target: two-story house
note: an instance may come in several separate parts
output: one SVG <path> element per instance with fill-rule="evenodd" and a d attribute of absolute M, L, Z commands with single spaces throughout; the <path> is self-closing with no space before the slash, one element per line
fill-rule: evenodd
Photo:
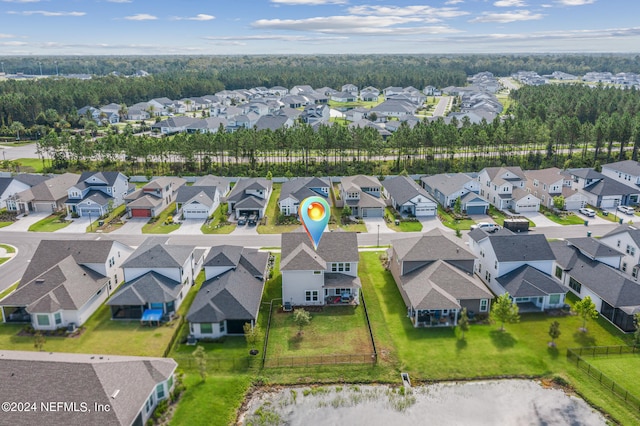
<path fill-rule="evenodd" d="M 462 211 L 469 215 L 482 215 L 487 214 L 490 204 L 486 199 L 479 195 L 480 191 L 480 182 L 474 177 L 468 174 L 462 173 L 457 173 L 453 174 L 440 174 L 422 177 L 421 182 L 422 187 L 439 203 L 445 208 L 453 208 L 458 198 L 460 198 Z"/>
<path fill-rule="evenodd" d="M 572 188 L 583 194 L 587 199 L 588 204 L 600 208 L 615 208 L 619 205 L 627 205 L 632 204 L 632 199 L 637 201 L 640 193 L 640 189 L 629 184 L 620 182 L 620 181 L 588 168 L 581 168 L 579 169 L 569 169 L 565 172 L 570 178 Z"/>
<path fill-rule="evenodd" d="M 526 176 L 520 167 L 516 166 L 512 167 L 489 167 L 482 170 L 479 174 L 477 179 L 480 184 L 480 195 L 484 197 L 499 210 L 512 209 L 517 213 L 524 212 L 534 212 L 539 210 L 540 203 L 540 199 L 529 193 L 525 189 Z"/>
<path fill-rule="evenodd" d="M 607 164 L 602 166 L 602 174 L 628 186 L 635 187 L 640 187 L 640 165 L 637 161 L 631 160 L 626 160 Z M 638 194 L 630 194 L 628 201 L 629 205 L 637 205 L 640 201 Z"/>
<path fill-rule="evenodd" d="M 252 327 L 256 324 L 265 283 L 268 277 L 269 259 L 269 253 L 237 246 L 223 245 L 212 247 L 204 261 L 205 280 L 197 294 L 187 314 L 186 318 L 189 323 L 190 333 L 197 338 L 217 338 L 227 335 L 242 335 L 244 324 L 249 323 Z"/>
<path fill-rule="evenodd" d="M 146 184 L 141 188 L 125 196 L 126 205 L 128 217 L 156 217 L 173 202 L 176 201 L 176 196 L 178 189 L 186 183 L 185 179 L 177 177 L 158 177 Z"/>
<path fill-rule="evenodd" d="M 406 176 L 396 176 L 385 179 L 383 193 L 391 202 L 391 206 L 395 208 L 399 213 L 417 217 L 424 217 L 435 216 L 437 212 L 437 203 L 427 192 L 427 191 L 410 178 Z"/>
<path fill-rule="evenodd" d="M 365 218 L 378 217 L 383 217 L 386 204 L 382 198 L 382 186 L 380 182 L 376 177 L 360 175 L 343 177 L 339 186 L 341 199 L 344 201 L 344 207 L 349 206 L 353 216 Z"/>
<path fill-rule="evenodd" d="M 272 181 L 262 178 L 241 178 L 236 183 L 227 197 L 228 209 L 228 214 L 235 214 L 236 219 L 243 215 L 249 215 L 256 214 L 258 218 L 264 217 L 270 196 L 272 192 Z"/>
<path fill-rule="evenodd" d="M 481 280 L 475 274 L 477 259 L 471 252 L 438 229 L 434 229 L 421 236 L 394 240 L 392 246 L 388 251 L 388 267 L 392 274 L 407 308 L 407 315 L 415 327 L 449 326 L 456 325 L 460 311 L 465 307 L 470 315 L 488 312 L 493 295 Z"/>
<path fill-rule="evenodd" d="M 545 169 L 525 171 L 526 180 L 526 190 L 535 196 L 540 199 L 541 205 L 547 208 L 554 208 L 553 198 L 559 196 L 564 197 L 564 204 L 563 208 L 567 210 L 576 210 L 585 206 L 589 200 L 581 192 L 571 189 L 571 181 L 564 172 L 557 168 L 553 167 Z"/>
<path fill-rule="evenodd" d="M 204 251 L 191 246 L 179 245 L 168 245 L 153 239 L 147 239 L 129 258 L 122 266 L 123 270 L 125 283 L 106 303 L 111 307 L 112 319 L 132 319 L 163 318 L 170 317 L 178 310 L 201 268 Z"/>
<path fill-rule="evenodd" d="M 124 198 L 129 191 L 129 185 L 127 176 L 119 172 L 108 172 L 83 172 L 77 183 L 68 189 L 68 198 L 65 203 L 68 213 L 76 213 L 81 217 L 90 215 L 95 218 L 107 214 L 109 210 L 119 206 L 124 202 Z"/>
<path fill-rule="evenodd" d="M 53 330 L 74 324 L 79 327 L 99 308 L 118 286 L 124 275 L 120 267 L 133 251 L 133 249 L 116 241 L 42 240 L 38 246 L 22 277 L 17 289 L 0 301 L 3 322 L 30 322 L 34 329 Z"/>
<path fill-rule="evenodd" d="M 282 302 L 291 306 L 321 305 L 330 304 L 358 304 L 361 285 L 358 275 L 358 268 L 359 258 L 356 233 L 339 231 L 325 232 L 322 237 L 316 251 L 305 231 L 301 227 L 297 231 L 282 234 L 280 269 L 282 273 Z"/>
<path fill-rule="evenodd" d="M 625 224 L 621 224 L 615 229 L 601 237 L 599 242 L 621 253 L 622 257 L 618 266 L 613 266 L 619 269 L 625 274 L 631 277 L 634 281 L 638 281 L 638 277 L 640 273 L 640 229 Z"/>
<path fill-rule="evenodd" d="M 624 332 L 635 332 L 634 315 L 640 312 L 640 284 L 618 269 L 623 253 L 606 245 L 595 239 L 586 237 L 570 239 L 549 243 L 556 257 L 555 274 L 562 282 L 564 286 L 581 299 L 589 296 L 593 302 L 599 314 Z"/>
<path fill-rule="evenodd" d="M 504 228 L 490 235 L 478 228 L 469 232 L 469 247 L 479 260 L 476 273 L 485 284 L 498 296 L 508 293 L 522 311 L 540 311 L 563 306 L 567 289 L 553 276 L 555 256 L 543 234 L 530 235 L 516 234 Z"/>
<path fill-rule="evenodd" d="M 281 214 L 286 215 L 298 215 L 299 204 L 305 199 L 312 196 L 319 196 L 325 199 L 330 205 L 331 203 L 329 195 L 331 186 L 330 180 L 326 178 L 310 177 L 300 177 L 284 182 L 283 184 L 278 202 L 278 206 Z"/>

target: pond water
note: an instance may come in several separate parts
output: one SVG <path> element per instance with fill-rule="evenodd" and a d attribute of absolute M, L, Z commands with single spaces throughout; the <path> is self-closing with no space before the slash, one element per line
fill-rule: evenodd
<path fill-rule="evenodd" d="M 249 402 L 240 420 L 243 425 L 345 425 L 390 426 L 404 424 L 429 425 L 467 425 L 490 426 L 505 425 L 514 426 L 545 425 L 598 426 L 607 424 L 604 417 L 580 398 L 566 394 L 562 389 L 546 388 L 536 381 L 522 380 L 498 380 L 459 383 L 451 382 L 420 386 L 408 389 L 385 386 L 355 385 L 312 387 L 295 387 L 255 393 Z"/>

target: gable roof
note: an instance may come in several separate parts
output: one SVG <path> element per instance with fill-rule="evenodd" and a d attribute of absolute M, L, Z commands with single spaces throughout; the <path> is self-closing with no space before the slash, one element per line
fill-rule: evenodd
<path fill-rule="evenodd" d="M 552 294 L 563 294 L 567 293 L 567 288 L 563 286 L 552 277 L 528 265 L 522 265 L 514 270 L 494 279 L 507 291 L 511 297 L 540 297 Z"/>
<path fill-rule="evenodd" d="M 213 186 L 218 187 L 220 191 L 229 187 L 230 183 L 229 179 L 224 177 L 217 176 L 211 175 L 207 175 L 205 176 L 201 176 L 196 179 L 192 186 Z"/>
<path fill-rule="evenodd" d="M 238 264 L 243 251 L 243 247 L 230 245 L 222 245 L 218 246 L 215 246 L 210 249 L 208 254 L 204 261 L 203 266 L 216 267 L 226 267 L 224 266 L 234 267 Z"/>
<path fill-rule="evenodd" d="M 67 190 L 72 186 L 78 182 L 79 175 L 71 173 L 63 173 L 65 174 L 55 176 L 50 179 L 41 182 L 36 185 L 17 194 L 15 198 L 25 201 L 49 201 L 56 202 L 62 199 L 66 199 L 68 194 Z"/>
<path fill-rule="evenodd" d="M 598 172 L 591 168 L 577 168 L 575 169 L 567 169 L 566 172 L 572 176 L 576 176 L 585 179 L 601 179 L 605 176 L 602 173 Z"/>
<path fill-rule="evenodd" d="M 215 186 L 190 186 L 182 185 L 178 190 L 175 200 L 178 203 L 188 203 L 194 201 L 196 201 L 210 208 L 214 203 L 215 195 L 218 191 Z"/>
<path fill-rule="evenodd" d="M 377 177 L 370 176 L 364 175 L 357 175 L 353 176 L 347 176 L 342 178 L 341 183 L 345 189 L 350 188 L 374 187 L 378 187 L 378 188 L 382 186 L 380 182 Z"/>
<path fill-rule="evenodd" d="M 455 173 L 453 174 L 440 174 L 422 177 L 421 180 L 423 182 L 433 189 L 439 191 L 447 196 L 459 191 L 470 181 L 474 180 L 472 177 L 464 173 Z"/>
<path fill-rule="evenodd" d="M 567 243 L 568 244 L 577 248 L 584 254 L 593 259 L 601 257 L 609 257 L 613 256 L 618 257 L 624 256 L 623 253 L 612 248 L 591 237 L 582 237 L 578 238 L 572 238 L 566 239 Z"/>
<path fill-rule="evenodd" d="M 239 201 L 246 197 L 250 197 L 250 195 L 245 194 L 245 190 L 257 190 L 270 191 L 272 187 L 272 181 L 262 178 L 240 178 L 236 183 L 232 189 L 227 199 L 229 201 Z"/>
<path fill-rule="evenodd" d="M 421 196 L 434 203 L 435 202 L 425 189 L 420 186 L 410 178 L 406 176 L 395 176 L 384 180 L 384 187 L 393 198 L 397 204 L 403 204 L 418 196 Z"/>
<path fill-rule="evenodd" d="M 630 160 L 625 160 L 621 161 L 602 165 L 602 168 L 605 168 L 613 170 L 617 172 L 620 172 L 628 174 L 632 176 L 640 176 L 640 164 L 638 161 Z"/>
<path fill-rule="evenodd" d="M 448 236 L 441 229 L 435 228 L 419 236 L 394 240 L 392 245 L 401 262 L 408 261 L 463 260 L 475 260 L 476 258 L 474 254 Z"/>
<path fill-rule="evenodd" d="M 537 180 L 541 182 L 549 185 L 557 182 L 560 180 L 565 180 L 565 177 L 560 169 L 555 167 L 543 169 L 537 170 L 529 170 L 524 172 L 525 176 L 530 180 Z"/>
<path fill-rule="evenodd" d="M 81 174 L 77 182 L 83 182 L 90 178 L 95 176 L 98 179 L 104 182 L 102 185 L 107 185 L 110 186 L 114 185 L 120 175 L 126 178 L 122 173 L 115 171 L 106 171 L 96 172 L 86 171 Z M 91 185 L 101 185 L 100 183 L 94 183 Z"/>
<path fill-rule="evenodd" d="M 509 167 L 488 167 L 484 169 L 493 183 L 499 184 L 509 180 L 526 180 L 526 176 L 522 170 L 519 166 L 513 166 Z M 504 180 L 501 176 L 508 172 L 516 175 L 517 179 L 513 179 Z"/>
<path fill-rule="evenodd" d="M 282 234 L 281 239 L 281 271 L 283 268 L 283 264 L 289 269 L 293 269 L 300 264 L 304 270 L 309 270 L 313 269 L 318 265 L 322 265 L 331 262 L 359 262 L 359 257 L 357 243 L 357 234 L 353 232 L 348 232 L 336 231 L 323 233 L 317 251 L 313 250 L 312 244 L 306 232 L 301 227 L 292 232 Z M 311 266 L 299 263 L 299 259 L 294 263 L 293 261 L 302 249 L 309 257 L 318 263 Z M 296 255 L 291 259 L 292 264 L 288 267 L 285 260 L 289 261 L 289 255 Z M 301 244 L 305 245 L 307 249 L 299 248 Z M 317 254 L 318 258 L 316 261 L 312 254 Z"/>
<path fill-rule="evenodd" d="M 283 201 L 290 197 L 298 201 L 301 201 L 310 196 L 322 196 L 326 198 L 328 197 L 323 194 L 312 190 L 311 188 L 318 188 L 323 187 L 330 188 L 331 186 L 327 179 L 315 177 L 300 177 L 285 182 L 282 184 L 280 197 L 279 198 L 279 202 Z"/>
<path fill-rule="evenodd" d="M 21 173 L 13 176 L 13 180 L 14 179 L 25 184 L 29 186 L 34 186 L 51 178 L 48 176 L 33 174 L 25 173 Z"/>
<path fill-rule="evenodd" d="M 136 250 L 122 266 L 122 268 L 179 268 L 183 266 L 189 257 L 194 253 L 194 246 L 178 245 L 170 245 L 151 242 L 147 243 L 148 240 L 140 246 Z"/>
<path fill-rule="evenodd" d="M 630 225 L 626 224 L 621 224 L 608 233 L 603 236 L 604 237 L 612 236 L 620 234 L 627 233 L 630 237 L 635 242 L 638 247 L 640 247 L 640 229 Z"/>
<path fill-rule="evenodd" d="M 130 306 L 145 305 L 149 303 L 165 303 L 176 300 L 183 287 L 182 284 L 154 271 L 150 271 L 125 284 L 107 301 L 107 305 L 123 305 Z"/>
<path fill-rule="evenodd" d="M 178 365 L 172 358 L 161 358 L 63 353 L 0 350 L 0 395 L 7 396 L 6 400 L 17 401 L 49 401 L 53 395 L 64 395 L 64 401 L 78 404 L 89 401 L 111 407 L 110 411 L 90 410 L 82 414 L 82 420 L 78 420 L 78 413 L 71 411 L 37 412 L 38 423 L 56 426 L 77 424 L 124 425 L 132 424 L 151 393 L 155 391 L 157 384 L 166 381 L 174 372 Z M 3 420 L 8 424 L 26 424 L 30 422 L 24 413 L 3 413 Z"/>
<path fill-rule="evenodd" d="M 528 235 L 509 233 L 496 233 L 489 235 L 480 230 L 474 230 L 468 234 L 477 241 L 479 241 L 474 237 L 478 234 L 474 231 L 479 231 L 488 238 L 499 262 L 514 262 L 521 261 L 525 262 L 534 261 L 554 260 L 555 257 L 544 235 L 540 234 L 532 234 Z"/>
<path fill-rule="evenodd" d="M 589 185 L 584 187 L 584 190 L 595 195 L 601 196 L 618 195 L 623 195 L 636 194 L 640 193 L 640 188 L 630 186 L 603 175 L 601 179 Z"/>

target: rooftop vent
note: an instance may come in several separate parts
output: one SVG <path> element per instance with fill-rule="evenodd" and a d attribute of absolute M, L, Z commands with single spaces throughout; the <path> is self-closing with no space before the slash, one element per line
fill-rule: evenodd
<path fill-rule="evenodd" d="M 118 395 L 120 391 L 120 389 L 116 389 L 111 396 L 112 399 L 115 399 Z"/>
<path fill-rule="evenodd" d="M 42 278 L 37 278 L 39 279 L 36 279 L 35 283 L 38 284 L 42 284 L 46 281 Z"/>

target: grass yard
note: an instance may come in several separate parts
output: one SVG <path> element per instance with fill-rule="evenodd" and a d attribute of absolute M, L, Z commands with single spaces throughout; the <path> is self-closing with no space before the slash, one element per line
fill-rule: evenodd
<path fill-rule="evenodd" d="M 43 164 L 41 159 L 35 158 L 20 158 L 16 160 L 13 160 L 19 164 L 19 168 L 18 172 L 25 172 L 42 173 L 43 169 Z"/>
<path fill-rule="evenodd" d="M 438 206 L 438 216 L 442 223 L 446 226 L 452 229 L 457 230 L 455 229 L 464 230 L 469 230 L 476 222 L 470 219 L 456 220 L 451 214 L 446 212 L 441 206 Z"/>
<path fill-rule="evenodd" d="M 1 265 L 10 259 L 9 257 L 0 257 L 0 265 Z"/>
<path fill-rule="evenodd" d="M 119 218 L 125 214 L 126 210 L 126 205 L 122 204 L 114 209 L 106 218 L 102 219 L 97 219 L 93 222 L 87 227 L 86 232 L 101 232 L 106 233 L 111 232 L 121 227 L 123 224 L 109 224 L 110 221 Z M 102 226 L 98 226 L 98 221 L 100 220 L 104 221 Z"/>
<path fill-rule="evenodd" d="M 0 228 L 1 228 L 12 225 L 12 224 L 16 222 L 11 221 L 7 221 L 5 222 L 0 222 Z"/>
<path fill-rule="evenodd" d="M 398 226 L 395 223 L 394 210 L 390 207 L 385 207 L 385 217 L 389 219 L 387 222 L 387 226 L 391 229 L 397 232 L 420 232 L 422 229 L 422 224 L 418 221 L 401 221 Z"/>
<path fill-rule="evenodd" d="M 235 223 L 227 223 L 227 204 L 223 203 L 216 209 L 212 215 L 212 219 L 201 226 L 201 230 L 203 234 L 228 234 L 232 232 L 236 227 Z"/>
<path fill-rule="evenodd" d="M 173 202 L 163 211 L 153 223 L 151 223 L 152 218 L 149 223 L 145 224 L 142 229 L 142 234 L 168 234 L 179 228 L 180 224 L 173 223 L 171 224 L 165 224 L 165 222 L 169 216 L 173 216 L 175 212 L 176 207 L 176 203 Z"/>
<path fill-rule="evenodd" d="M 53 232 L 64 228 L 70 224 L 71 222 L 64 220 L 64 216 L 53 214 L 35 223 L 29 227 L 28 231 L 35 232 Z"/>
<path fill-rule="evenodd" d="M 329 224 L 328 226 L 330 230 L 335 230 L 339 228 L 344 229 L 342 230 L 353 232 L 366 233 L 367 231 L 366 225 L 364 223 L 360 223 L 342 224 L 341 222 L 342 212 L 343 208 L 338 208 L 331 206 L 332 215 L 335 219 L 336 223 L 334 224 Z"/>
<path fill-rule="evenodd" d="M 281 193 L 282 185 L 281 183 L 273 183 L 273 189 L 266 211 L 266 215 L 267 225 L 257 225 L 257 232 L 260 234 L 277 234 L 290 232 L 300 227 L 300 224 L 284 225 L 277 225 L 276 221 L 280 212 L 277 204 Z"/>
<path fill-rule="evenodd" d="M 542 211 L 541 209 L 541 213 L 547 218 L 552 221 L 561 225 L 575 225 L 584 224 L 584 220 L 573 213 L 569 212 L 561 216 L 560 216 L 549 211 Z"/>
<path fill-rule="evenodd" d="M 585 360 L 598 369 L 611 379 L 638 398 L 640 398 L 640 383 L 636 374 L 630 374 L 630 372 L 636 372 L 640 371 L 640 353 L 632 354 L 589 357 L 591 356 L 582 356 Z"/>
<path fill-rule="evenodd" d="M 16 251 L 15 247 L 10 245 L 4 244 L 0 244 L 0 248 L 4 249 L 7 253 L 12 254 L 10 253 L 15 253 Z"/>
<path fill-rule="evenodd" d="M 19 283 L 17 281 L 16 283 L 12 285 L 0 293 L 0 300 L 1 300 L 6 296 L 16 289 Z"/>

